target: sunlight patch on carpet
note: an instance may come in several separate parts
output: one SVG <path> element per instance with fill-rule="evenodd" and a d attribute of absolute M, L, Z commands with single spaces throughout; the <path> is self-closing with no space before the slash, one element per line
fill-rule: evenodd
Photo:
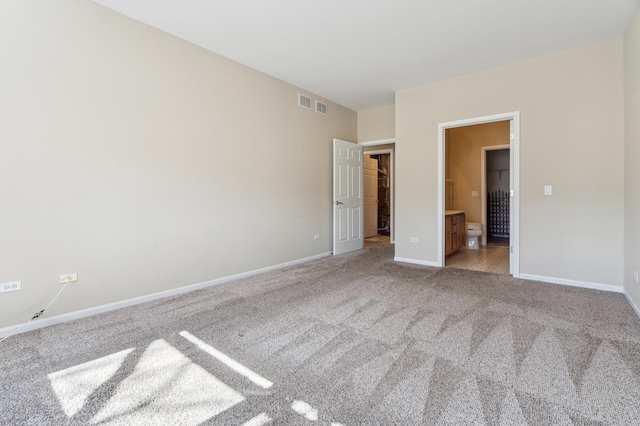
<path fill-rule="evenodd" d="M 307 420 L 314 421 L 318 421 L 318 410 L 313 407 L 309 404 L 304 401 L 298 400 L 294 400 L 291 406 L 292 409 L 298 414 L 305 417 Z"/>
<path fill-rule="evenodd" d="M 64 412 L 67 416 L 71 417 L 80 411 L 88 399 L 98 388 L 109 380 L 119 369 L 129 354 L 136 349 L 132 348 L 62 370 L 48 375 L 53 390 L 61 405 Z"/>
<path fill-rule="evenodd" d="M 103 386 L 121 367 L 133 349 L 127 350 L 49 375 L 52 386 L 66 414 L 71 417 L 82 409 L 89 410 L 94 409 L 98 412 L 92 418 L 91 424 L 173 424 L 196 425 L 217 415 L 244 400 L 243 396 L 182 354 L 164 340 L 160 339 L 153 342 L 148 346 L 136 364 L 117 385 Z M 106 402 L 102 407 L 91 407 L 90 400 L 95 397 Z"/>
<path fill-rule="evenodd" d="M 242 375 L 257 385 L 266 389 L 270 388 L 274 384 L 262 376 L 246 367 L 240 363 L 201 340 L 186 331 L 181 331 L 179 334 L 186 339 L 194 344 L 202 350 L 238 373 Z"/>
<path fill-rule="evenodd" d="M 273 419 L 270 418 L 267 414 L 263 412 L 249 420 L 243 423 L 241 426 L 262 426 L 271 423 Z"/>

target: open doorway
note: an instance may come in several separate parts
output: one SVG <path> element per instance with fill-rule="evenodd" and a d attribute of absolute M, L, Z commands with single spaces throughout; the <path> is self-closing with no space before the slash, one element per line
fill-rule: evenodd
<path fill-rule="evenodd" d="M 445 266 L 450 266 L 455 268 L 502 274 L 509 274 L 509 251 L 508 246 L 509 224 L 509 178 L 510 160 L 509 156 L 510 124 L 508 120 L 457 127 L 445 130 L 445 185 L 447 189 L 445 196 Z M 499 235 L 507 238 L 507 245 L 487 246 L 486 239 L 490 229 L 493 237 Z M 505 159 L 503 151 L 493 147 L 507 147 Z"/>
<path fill-rule="evenodd" d="M 438 221 L 439 229 L 438 266 L 450 266 L 479 271 L 519 275 L 518 240 L 518 200 L 517 196 L 519 165 L 519 112 L 439 124 L 439 177 L 440 189 Z M 489 153 L 490 165 L 487 169 L 487 152 L 499 152 L 494 159 Z M 488 240 L 493 244 L 487 245 Z"/>
<path fill-rule="evenodd" d="M 391 187 L 390 172 L 391 166 L 390 159 L 391 153 L 373 154 L 366 153 L 365 156 L 364 189 L 365 203 L 364 218 L 365 228 L 364 235 L 365 239 L 375 237 L 380 241 L 390 242 L 391 228 Z"/>
<path fill-rule="evenodd" d="M 375 162 L 376 171 L 369 179 L 369 189 L 366 188 L 367 181 L 366 172 L 363 177 L 365 202 L 364 216 L 363 220 L 365 229 L 365 241 L 372 242 L 395 243 L 394 208 L 394 162 L 395 140 L 391 139 L 377 141 L 361 142 L 364 147 L 364 157 L 371 160 L 371 165 Z M 366 196 L 369 191 L 369 197 Z"/>

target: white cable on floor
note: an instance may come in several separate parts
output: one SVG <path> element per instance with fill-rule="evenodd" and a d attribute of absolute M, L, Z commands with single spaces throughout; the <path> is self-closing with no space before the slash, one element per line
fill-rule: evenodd
<path fill-rule="evenodd" d="M 51 306 L 64 290 L 71 281 L 67 281 L 50 303 L 44 308 L 40 311 L 35 314 L 32 318 L 21 325 L 17 328 L 12 331 L 11 333 L 0 340 L 0 344 L 15 334 L 23 328 L 32 321 L 40 317 L 44 312 L 47 309 Z"/>

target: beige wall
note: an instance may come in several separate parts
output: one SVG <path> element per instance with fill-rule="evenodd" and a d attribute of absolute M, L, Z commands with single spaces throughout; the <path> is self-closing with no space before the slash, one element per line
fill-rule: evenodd
<path fill-rule="evenodd" d="M 59 273 L 79 272 L 80 282 L 68 288 L 46 314 L 50 316 L 210 280 L 331 251 L 332 137 L 357 140 L 357 113 L 330 102 L 327 117 L 296 106 L 299 89 L 108 10 L 87 0 L 0 2 L 0 192 L 3 205 L 0 223 L 0 283 L 22 280 L 22 291 L 0 295 L 0 328 L 27 320 L 57 293 Z"/>
<path fill-rule="evenodd" d="M 446 130 L 446 156 L 447 178 L 453 180 L 445 193 L 450 210 L 465 210 L 465 218 L 467 222 L 482 223 L 481 172 L 482 147 L 496 145 L 508 145 L 510 141 L 510 121 L 501 121 L 492 123 L 454 128 Z M 472 197 L 472 191 L 478 191 L 478 196 Z"/>
<path fill-rule="evenodd" d="M 358 142 L 395 138 L 395 106 L 389 106 L 362 111 L 358 112 Z"/>
<path fill-rule="evenodd" d="M 640 284 L 635 282 L 633 275 L 634 271 L 640 272 L 640 132 L 640 4 L 636 9 L 627 29 L 624 39 L 624 62 L 625 114 L 625 210 L 624 223 L 624 248 L 625 252 L 624 273 L 624 283 L 625 289 L 634 302 L 636 306 L 640 308 Z"/>
<path fill-rule="evenodd" d="M 513 111 L 521 112 L 520 273 L 621 286 L 623 264 L 623 72 L 622 39 L 558 53 L 445 81 L 396 92 L 396 225 L 396 257 L 437 262 L 438 158 L 438 123 Z M 543 195 L 543 185 L 553 185 L 554 195 L 548 198 Z M 419 243 L 410 243 L 410 237 L 419 237 Z"/>

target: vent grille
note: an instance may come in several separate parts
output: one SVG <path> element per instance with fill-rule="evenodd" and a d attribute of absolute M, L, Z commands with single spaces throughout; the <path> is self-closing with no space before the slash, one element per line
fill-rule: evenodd
<path fill-rule="evenodd" d="M 312 107 L 312 100 L 311 98 L 299 93 L 298 95 L 299 95 L 298 101 L 299 105 L 300 106 L 307 109 L 311 109 Z"/>
<path fill-rule="evenodd" d="M 316 101 L 316 112 L 326 115 L 327 115 L 327 104 L 324 103 L 319 101 Z"/>

